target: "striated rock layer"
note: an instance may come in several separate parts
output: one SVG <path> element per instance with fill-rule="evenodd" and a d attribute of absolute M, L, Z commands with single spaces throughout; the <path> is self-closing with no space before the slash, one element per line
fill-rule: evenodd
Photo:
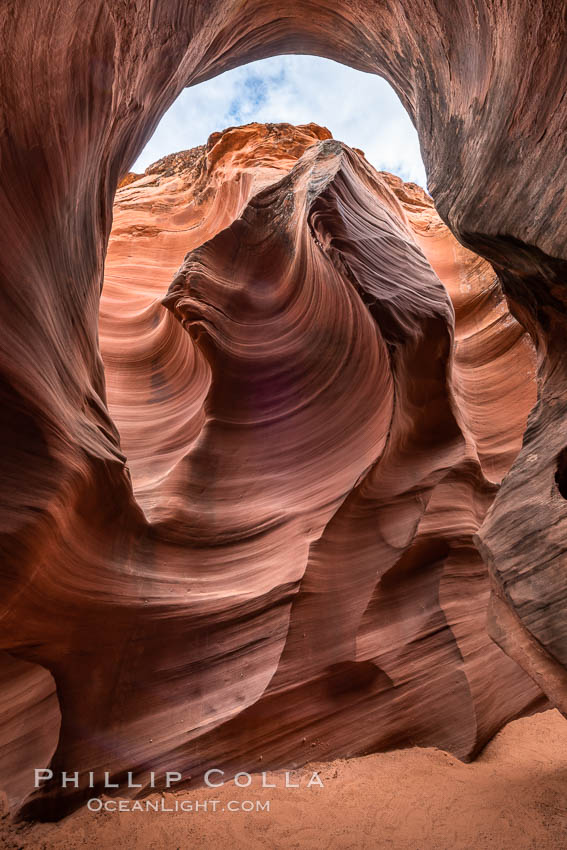
<path fill-rule="evenodd" d="M 74 349 L 66 337 L 52 357 L 59 323 L 71 319 L 46 302 L 43 324 L 15 345 L 11 383 L 6 381 L 11 414 L 3 428 L 12 492 L 25 494 L 26 511 L 13 509 L 4 539 L 11 569 L 3 574 L 1 636 L 15 683 L 21 724 L 0 726 L 29 784 L 11 782 L 8 759 L 3 785 L 25 815 L 56 817 L 98 791 L 105 772 L 119 783 L 130 770 L 139 794 L 148 789 L 151 771 L 179 770 L 187 781 L 200 782 L 204 769 L 259 770 L 410 744 L 439 746 L 465 759 L 472 757 L 504 722 L 547 704 L 541 690 L 487 635 L 489 576 L 473 540 L 520 446 L 526 418 L 535 401 L 535 355 L 524 329 L 510 316 L 492 267 L 457 243 L 421 188 L 375 170 L 357 153 L 317 126 L 251 125 L 212 135 L 206 146 L 166 157 L 141 176 L 128 175 L 117 194 L 100 309 L 100 362 L 93 327 L 79 326 Z M 53 782 L 30 797 L 33 769 L 52 755 Z M 80 788 L 61 788 L 60 771 L 80 772 Z M 43 359 L 24 359 L 30 341 L 44 339 Z M 36 731 L 40 699 L 49 718 L 39 741 Z M 83 284 L 68 277 L 73 292 Z"/>
<path fill-rule="evenodd" d="M 489 633 L 522 665 L 563 713 L 567 713 L 566 523 L 567 370 L 565 352 L 567 159 L 564 154 L 567 125 L 567 17 L 565 3 L 555 0 L 358 0 L 345 5 L 327 0 L 288 0 L 283 6 L 261 0 L 167 0 L 91 0 L 4 0 L 0 10 L 0 221 L 0 436 L 4 450 L 1 467 L 1 648 L 53 673 L 63 711 L 61 742 L 79 740 L 82 728 L 90 728 L 98 742 L 92 754 L 106 749 L 105 735 L 96 736 L 96 725 L 116 711 L 113 728 L 120 728 L 122 689 L 103 711 L 106 675 L 114 670 L 111 657 L 138 646 L 139 610 L 152 605 L 144 584 L 159 577 L 160 598 L 176 585 L 175 557 L 155 542 L 163 532 L 168 546 L 183 546 L 168 525 L 168 510 L 159 519 L 164 532 L 148 531 L 148 512 L 134 500 L 116 429 L 107 411 L 103 367 L 98 346 L 99 297 L 116 187 L 181 89 L 245 62 L 283 52 L 314 53 L 384 76 L 395 88 L 416 125 L 435 206 L 460 242 L 492 262 L 513 312 L 532 335 L 538 352 L 538 403 L 531 414 L 521 450 L 480 530 L 477 541 L 490 570 L 492 593 Z M 163 475 L 165 463 L 141 473 L 144 502 Z M 87 676 L 82 722 L 64 709 Z M 169 434 L 167 445 L 174 463 L 185 457 L 181 435 Z M 186 344 L 179 363 L 196 372 L 206 367 Z M 163 481 L 172 498 L 171 513 L 185 514 L 177 483 Z M 401 340 L 414 320 L 403 321 L 395 347 L 401 357 L 412 358 Z M 199 397 L 192 395 L 189 430 L 199 430 Z M 361 423 L 378 438 L 379 427 L 366 407 Z M 329 472 L 341 487 L 346 483 L 333 456 Z M 220 365 L 227 352 L 203 339 Z M 313 508 L 313 492 L 307 491 L 300 510 Z M 494 451 L 499 439 L 486 436 L 484 448 Z M 205 572 L 223 582 L 223 566 Z M 168 671 L 174 681 L 183 676 L 175 663 Z M 273 511 L 285 513 L 290 503 L 278 502 Z M 277 480 L 262 484 L 270 498 Z M 207 595 L 196 619 L 207 615 Z M 236 423 L 245 422 L 243 411 L 236 409 Z M 212 384 L 211 406 L 220 404 Z M 287 546 L 297 537 L 283 530 Z M 230 511 L 230 529 L 239 523 Z M 316 216 L 326 226 L 327 212 Z M 461 397 L 471 397 L 470 382 Z M 159 616 L 161 629 L 171 619 Z"/>
<path fill-rule="evenodd" d="M 439 213 L 461 242 L 493 263 L 514 314 L 531 333 L 538 352 L 538 396 L 521 449 L 478 533 L 478 544 L 490 569 L 492 591 L 489 632 L 528 672 L 562 711 L 567 714 L 566 524 L 567 367 L 564 347 L 567 183 L 566 6 L 558 0 L 356 0 L 344 6 L 328 0 L 289 0 L 285 3 L 178 0 L 158 4 L 147 0 L 45 0 L 5 0 L 0 9 L 0 221 L 0 372 L 1 506 L 0 647 L 36 667 L 21 667 L 23 693 L 27 676 L 48 694 L 53 674 L 63 715 L 57 760 L 105 763 L 108 752 L 128 751 L 122 725 L 133 687 L 139 691 L 130 719 L 143 730 L 147 713 L 170 713 L 171 690 L 185 693 L 184 678 L 192 664 L 204 666 L 211 682 L 216 672 L 206 655 L 224 656 L 230 630 L 215 594 L 241 562 L 189 557 L 173 520 L 188 510 L 164 463 L 141 473 L 142 502 L 135 501 L 116 429 L 107 410 L 104 374 L 98 346 L 99 299 L 115 189 L 179 90 L 249 60 L 284 52 L 315 53 L 385 76 L 395 88 L 417 127 L 432 194 Z M 182 276 L 168 303 L 189 324 L 208 322 L 200 336 L 211 360 L 238 369 L 218 340 L 218 306 L 209 304 L 210 318 L 192 318 Z M 383 329 L 371 348 L 377 365 L 382 344 L 409 365 L 412 355 L 407 340 L 416 324 L 391 305 L 382 315 Z M 252 597 L 270 607 L 274 589 L 259 576 L 246 591 L 237 583 L 221 597 L 234 618 L 262 619 Z M 230 427 L 213 384 L 192 394 L 188 430 L 199 431 L 199 393 L 206 395 L 211 427 L 236 430 L 248 420 L 237 405 Z M 333 501 L 318 514 L 304 468 L 305 495 L 297 514 L 315 512 L 302 538 L 281 522 L 282 547 L 317 534 Z M 494 454 L 500 439 L 477 424 L 457 423 L 462 436 L 478 435 L 478 456 Z M 163 606 L 175 596 L 179 575 L 186 576 L 200 599 L 188 608 Z M 269 649 L 276 658 L 290 601 L 276 606 L 281 622 L 270 616 Z M 204 280 L 217 280 L 218 242 L 196 260 Z M 150 523 L 154 489 L 161 479 L 171 504 Z M 209 506 L 187 525 L 193 535 L 226 510 Z M 215 451 L 206 431 L 186 477 L 198 490 L 199 451 Z M 380 426 L 366 402 L 360 423 L 378 447 Z M 197 374 L 209 368 L 187 343 L 179 361 Z M 310 217 L 324 228 L 345 205 L 338 199 Z M 166 442 L 174 465 L 186 456 L 181 434 L 170 433 Z M 219 704 L 205 688 L 191 692 L 197 703 L 206 692 L 206 718 L 221 716 Z M 348 477 L 339 458 L 331 457 L 329 477 L 343 487 Z M 220 625 L 217 638 L 198 636 L 201 624 L 213 615 Z M 254 701 L 262 687 L 255 666 L 243 701 Z M 259 530 L 255 545 L 275 546 L 276 527 Z M 187 655 L 168 654 L 170 628 L 176 631 Z M 143 765 L 154 759 L 142 741 L 129 754 Z M 273 516 L 290 518 L 289 501 L 273 499 Z M 354 278 L 347 223 L 340 244 Z M 242 521 L 233 505 L 227 507 L 228 529 L 238 529 Z M 278 483 L 275 479 L 258 483 L 269 500 Z M 297 569 L 288 562 L 290 596 L 297 587 Z M 473 379 L 459 391 L 472 409 Z M 469 337 L 464 339 L 460 369 L 465 374 Z M 165 676 L 171 684 L 167 698 L 158 696 Z M 367 461 L 362 448 L 350 471 Z M 353 307 L 350 328 L 363 326 Z M 445 324 L 432 307 L 428 322 Z M 153 655 L 142 639 L 150 633 L 155 648 Z M 499 389 L 486 398 L 497 410 Z M 265 392 L 254 388 L 254 410 Z M 292 565 L 305 560 L 305 543 Z M 132 653 L 148 676 L 140 678 Z M 261 408 L 271 426 L 276 415 Z M 236 668 L 237 647 L 228 652 Z M 405 447 L 420 439 L 408 434 Z M 282 395 L 292 386 L 286 375 Z M 425 490 L 436 483 L 426 475 Z"/>

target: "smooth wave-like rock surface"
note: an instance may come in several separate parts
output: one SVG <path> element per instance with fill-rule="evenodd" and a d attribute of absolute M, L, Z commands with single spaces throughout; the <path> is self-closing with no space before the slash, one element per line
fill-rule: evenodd
<path fill-rule="evenodd" d="M 116 187 L 181 89 L 251 60 L 286 52 L 314 53 L 387 78 L 416 124 L 432 197 L 442 218 L 462 244 L 492 262 L 513 314 L 531 334 L 538 354 L 538 394 L 521 449 L 475 539 L 491 576 L 490 635 L 528 672 L 557 707 L 567 714 L 567 546 L 567 370 L 565 352 L 567 159 L 564 154 L 567 119 L 567 19 L 561 0 L 360 0 L 346 5 L 326 0 L 288 0 L 284 3 L 183 0 L 91 0 L 5 0 L 0 9 L 0 317 L 0 371 L 1 505 L 0 647 L 27 662 L 48 668 L 55 680 L 63 716 L 60 750 L 78 747 L 82 729 L 92 730 L 94 763 L 110 745 L 97 725 L 120 727 L 122 692 L 101 709 L 118 646 L 140 646 L 138 612 L 154 604 L 145 584 L 161 576 L 159 600 L 176 585 L 175 556 L 159 551 L 147 524 L 155 506 L 170 546 L 179 545 L 153 493 L 160 484 L 171 500 L 170 514 L 185 515 L 178 483 L 169 472 L 185 457 L 185 433 L 169 432 L 159 459 L 147 437 L 152 469 L 134 452 L 131 471 L 141 500 L 135 501 L 117 431 L 107 409 L 104 372 L 98 344 L 99 299 Z M 178 428 L 173 412 L 188 392 L 187 434 L 204 434 L 206 452 L 215 452 L 205 425 L 209 400 L 216 413 L 218 400 L 202 352 L 195 356 L 187 340 L 174 369 L 186 368 L 200 378 L 193 388 L 154 391 L 169 428 Z M 483 414 L 471 424 L 459 423 L 461 433 L 477 438 L 479 461 L 489 482 L 505 467 L 498 450 L 511 438 L 491 435 Z M 462 378 L 461 409 L 474 409 L 474 381 Z M 336 484 L 346 481 L 346 468 L 334 457 L 329 470 Z M 168 327 L 155 320 L 163 350 L 174 331 L 173 316 Z M 379 444 L 378 426 L 365 406 L 365 424 Z M 492 385 L 485 400 L 496 412 L 499 391 Z M 460 370 L 466 375 L 468 340 L 462 340 Z M 488 358 L 494 333 L 487 327 L 482 351 Z M 213 344 L 209 354 L 224 364 L 227 353 Z M 125 445 L 136 428 L 136 414 L 129 414 Z M 198 464 L 186 471 L 195 488 L 199 479 Z M 206 617 L 210 597 L 206 595 L 197 608 Z M 228 508 L 230 529 L 238 527 L 238 517 Z M 224 566 L 206 572 L 224 581 Z M 141 399 L 124 374 L 125 390 Z M 305 509 L 312 505 L 313 490 L 306 489 Z M 285 516 L 290 502 L 272 505 Z M 221 410 L 216 428 L 228 428 Z M 513 354 L 500 362 L 516 368 Z M 267 495 L 277 483 L 263 481 Z M 244 412 L 234 411 L 240 428 Z"/>
<path fill-rule="evenodd" d="M 12 568 L 3 574 L 2 644 L 30 679 L 18 734 L 35 741 L 35 704 L 50 701 L 42 751 L 20 748 L 20 764 L 31 769 L 50 757 L 56 780 L 37 794 L 6 776 L 1 781 L 25 815 L 57 816 L 98 791 L 104 775 L 149 789 L 150 771 L 178 770 L 197 783 L 206 767 L 255 771 L 404 745 L 435 745 L 470 759 L 507 720 L 546 705 L 542 690 L 489 637 L 485 626 L 491 583 L 473 540 L 520 446 L 528 412 L 535 402 L 535 355 L 527 334 L 509 313 L 492 266 L 458 244 L 421 188 L 374 170 L 362 156 L 314 125 L 251 125 L 214 134 L 205 146 L 164 158 L 141 175 L 124 178 L 116 200 L 97 329 L 89 325 L 99 301 L 84 279 L 67 278 L 69 312 L 59 311 L 46 292 L 36 294 L 44 319 L 31 333 L 12 337 L 13 358 L 5 389 L 11 412 L 2 424 L 10 491 L 26 501 L 26 509 L 11 499 L 4 546 Z M 61 788 L 60 771 L 80 772 L 80 788 Z M 11 742 L 13 729 L 5 723 L 0 732 Z"/>

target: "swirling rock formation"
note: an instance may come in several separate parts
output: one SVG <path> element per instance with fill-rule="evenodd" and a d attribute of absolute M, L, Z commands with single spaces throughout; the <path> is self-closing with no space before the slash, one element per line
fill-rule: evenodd
<path fill-rule="evenodd" d="M 212 135 L 206 146 L 164 158 L 142 176 L 128 175 L 117 195 L 98 326 L 109 406 L 90 328 L 80 325 L 75 350 L 68 339 L 49 353 L 63 316 L 44 298 L 44 323 L 13 349 L 38 345 L 36 360 L 14 358 L 11 382 L 5 381 L 11 415 L 2 426 L 14 492 L 25 493 L 26 511 L 13 509 L 5 539 L 13 570 L 3 576 L 2 639 L 14 667 L 39 680 L 22 701 L 21 726 L 32 738 L 40 686 L 51 711 L 42 752 L 18 750 L 31 782 L 36 759 L 50 757 L 55 780 L 25 801 L 30 785 L 3 783 L 26 815 L 56 816 L 100 790 L 104 774 L 120 784 L 129 770 L 140 794 L 168 768 L 197 783 L 206 768 L 259 770 L 408 744 L 436 745 L 469 759 L 506 720 L 546 705 L 541 690 L 490 639 L 485 629 L 490 579 L 472 541 L 517 452 L 535 393 L 533 348 L 521 326 L 510 316 L 492 267 L 456 242 L 421 189 L 374 170 L 363 157 L 315 126 L 251 125 Z M 80 773 L 80 787 L 60 788 L 62 770 Z M 62 720 L 59 733 L 50 672 L 55 683 Z"/>
<path fill-rule="evenodd" d="M 317 513 L 308 471 L 299 464 L 306 489 L 296 508 L 313 514 L 313 523 L 296 534 L 284 525 L 259 529 L 255 542 L 255 558 L 304 540 L 275 585 L 265 572 L 246 576 L 244 549 L 223 560 L 223 548 L 188 548 L 186 536 L 223 524 L 236 534 L 247 518 L 232 505 L 213 508 L 202 491 L 199 511 L 179 535 L 174 519 L 186 517 L 186 497 L 168 470 L 187 461 L 188 494 L 199 488 L 201 458 L 215 456 L 215 429 L 245 429 L 246 413 L 237 407 L 230 427 L 213 382 L 215 363 L 237 368 L 215 336 L 223 301 L 218 275 L 219 241 L 202 250 L 194 261 L 219 303 L 190 305 L 184 283 L 193 273 L 188 265 L 168 304 L 198 333 L 213 362 L 209 373 L 204 349 L 180 343 L 174 372 L 187 368 L 203 387 L 168 397 L 160 375 L 154 392 L 171 428 L 188 392 L 187 433 L 200 435 L 187 453 L 185 431 L 165 434 L 166 463 L 147 442 L 153 468 L 131 461 L 140 503 L 135 500 L 116 428 L 107 410 L 104 373 L 98 345 L 99 297 L 116 187 L 179 90 L 241 63 L 282 52 L 315 53 L 382 75 L 390 81 L 416 124 L 435 206 L 460 242 L 489 260 L 497 272 L 513 313 L 530 331 L 538 352 L 538 397 L 520 451 L 479 531 L 478 542 L 489 568 L 492 590 L 490 633 L 567 714 L 565 580 L 566 472 L 565 241 L 567 23 L 565 5 L 557 0 L 360 0 L 347 6 L 324 0 L 290 0 L 283 6 L 266 2 L 107 0 L 5 1 L 0 9 L 0 220 L 0 393 L 2 574 L 0 592 L 2 649 L 36 667 L 20 667 L 23 692 L 28 675 L 48 695 L 54 676 L 62 717 L 55 763 L 71 767 L 155 764 L 192 729 L 206 730 L 259 698 L 287 634 L 291 596 L 299 614 L 313 594 L 299 592 L 299 566 L 330 506 Z M 456 427 L 442 417 L 434 453 L 424 452 L 420 434 L 400 435 L 400 447 L 419 456 L 415 473 L 402 476 L 401 487 L 416 487 L 427 507 L 417 527 L 416 542 L 436 504 L 454 530 L 454 499 L 442 500 L 434 469 L 458 466 L 457 444 L 477 445 L 478 462 L 467 476 L 491 482 L 513 454 L 514 439 L 500 436 L 510 414 L 503 415 L 498 380 L 488 380 L 485 401 L 502 419 L 495 430 L 482 411 L 468 352 L 474 351 L 475 316 L 483 323 L 481 352 L 488 358 L 498 332 L 488 321 L 491 292 L 468 306 L 462 297 L 455 304 L 472 320 L 457 348 L 453 388 Z M 352 274 L 377 328 L 376 309 L 383 324 L 371 348 L 376 358 L 382 342 L 404 365 L 412 364 L 411 333 L 420 323 L 449 326 L 435 283 L 425 285 L 407 319 L 397 308 L 415 281 L 431 272 L 410 275 L 390 305 L 379 282 L 368 280 L 357 265 L 342 195 L 351 183 L 342 153 L 341 164 L 311 215 L 306 200 L 292 203 L 313 225 L 332 275 Z M 340 511 L 328 542 L 304 576 L 319 594 L 323 575 L 336 567 L 340 524 L 362 522 L 361 553 L 366 545 L 365 511 L 356 499 L 379 502 L 369 468 Z M 501 390 L 522 392 L 515 370 L 517 350 L 524 350 L 511 321 L 503 316 L 509 348 L 496 346 L 502 365 L 514 365 Z M 374 668 L 338 669 L 333 692 L 344 700 L 344 682 L 359 675 L 362 710 L 376 687 Z M 468 632 L 475 605 L 454 596 L 451 633 Z M 387 472 L 393 450 L 388 439 L 383 451 L 386 486 L 403 518 L 412 513 Z M 482 672 L 482 631 L 463 656 L 469 674 Z M 462 274 L 439 254 L 440 243 L 432 238 L 432 264 L 455 283 Z M 383 540 L 383 522 L 376 533 L 384 551 L 405 545 L 410 535 L 403 521 L 396 537 Z M 179 331 L 172 316 L 155 334 L 162 354 Z M 380 420 L 366 403 L 361 423 L 380 446 Z M 276 730 L 280 756 L 296 751 L 282 720 Z M 278 686 L 285 690 L 295 662 L 286 645 Z M 347 751 L 352 739 L 345 721 L 341 741 L 321 738 L 331 751 Z M 314 196 L 320 161 L 297 176 Z M 356 653 L 374 652 L 362 639 L 375 597 L 361 618 Z M 146 739 L 148 717 L 165 718 L 161 738 Z M 231 755 L 240 752 L 235 719 L 225 723 Z M 349 476 L 334 456 L 328 474 L 338 486 Z M 291 500 L 273 501 L 273 516 L 290 518 Z M 467 541 L 484 510 L 472 499 Z M 346 291 L 340 290 L 352 328 L 363 328 L 361 314 L 346 308 Z M 415 416 L 426 403 L 409 393 L 404 402 Z M 304 229 L 298 219 L 298 255 L 307 262 Z M 309 696 L 313 708 L 325 703 L 327 687 Z M 260 476 L 260 486 L 270 499 L 277 483 Z M 444 352 L 431 391 L 441 393 Z M 403 699 L 393 710 L 397 718 L 411 715 Z M 414 351 L 417 367 L 428 361 L 426 333 L 423 356 Z M 390 676 L 387 647 L 382 649 L 383 676 Z M 511 695 L 492 678 L 498 701 Z M 351 476 L 366 460 L 362 451 L 350 467 Z M 255 730 L 244 722 L 242 734 L 250 745 Z M 188 583 L 187 605 L 178 598 L 182 582 Z M 371 238 L 360 247 L 372 254 L 378 243 Z M 460 433 L 448 458 L 451 428 Z M 275 374 L 264 349 L 264 374 Z M 229 463 L 227 480 L 237 483 L 238 475 Z M 239 652 L 246 631 L 251 653 Z M 440 597 L 445 610 L 452 577 Z M 247 385 L 257 409 L 257 387 Z M 193 683 L 188 701 L 185 677 Z M 490 704 L 494 690 L 481 693 Z"/>
<path fill-rule="evenodd" d="M 2 599 L 9 612 L 16 593 L 28 627 L 12 630 L 9 616 L 1 645 L 33 662 L 49 662 L 39 647 L 51 639 L 41 620 L 51 614 L 29 578 L 66 564 L 59 600 L 72 600 L 78 587 L 90 586 L 93 605 L 112 599 L 116 574 L 100 546 L 101 568 L 84 571 L 78 583 L 69 563 L 82 564 L 96 541 L 143 517 L 132 501 L 116 431 L 106 411 L 104 379 L 97 343 L 98 306 L 115 189 L 165 111 L 182 88 L 250 60 L 285 52 L 315 53 L 385 76 L 397 91 L 418 129 L 431 191 L 441 216 L 463 244 L 492 261 L 516 317 L 530 330 L 539 353 L 538 398 L 521 451 L 480 532 L 479 541 L 493 581 L 491 634 L 537 681 L 558 707 L 567 712 L 564 528 L 567 522 L 565 467 L 566 426 L 565 303 L 567 174 L 564 141 L 567 124 L 566 76 L 567 26 L 565 4 L 556 0 L 386 0 L 360 0 L 345 7 L 328 0 L 289 0 L 284 7 L 267 2 L 112 0 L 84 3 L 77 0 L 5 0 L 0 11 L 2 58 L 0 65 L 0 214 L 1 353 L 2 477 L 10 494 L 2 505 Z M 109 560 L 127 564 L 130 550 L 117 547 Z M 71 614 L 69 628 L 83 631 L 89 624 Z M 148 472 L 148 487 L 162 470 Z"/>

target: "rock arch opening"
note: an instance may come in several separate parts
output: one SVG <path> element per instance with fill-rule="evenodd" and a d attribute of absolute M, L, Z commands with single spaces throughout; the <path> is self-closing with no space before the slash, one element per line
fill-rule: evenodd
<path fill-rule="evenodd" d="M 100 308 L 99 331 L 110 413 L 118 426 L 137 498 L 150 511 L 156 500 L 148 493 L 171 471 L 201 432 L 210 378 L 208 364 L 163 309 L 161 302 L 188 252 L 200 246 L 238 218 L 251 198 L 270 178 L 290 171 L 307 146 L 328 136 L 327 124 L 337 141 L 350 143 L 372 166 L 424 186 L 426 181 L 416 131 L 390 84 L 379 77 L 315 56 L 280 56 L 247 64 L 184 90 L 164 117 L 131 171 L 121 181 L 113 213 L 114 223 L 105 260 L 105 276 Z M 152 448 L 151 432 L 158 434 L 159 450 Z M 145 437 L 140 437 L 140 422 L 144 422 Z M 296 125 L 305 125 L 305 133 L 293 129 Z M 170 356 L 173 347 L 178 346 L 177 357 Z M 170 427 L 169 439 L 161 439 Z M 415 198 L 426 197 L 419 189 Z"/>
<path fill-rule="evenodd" d="M 286 55 L 245 64 L 184 90 L 165 114 L 145 148 L 131 168 L 132 172 L 140 174 L 149 166 L 169 154 L 203 144 L 212 133 L 254 122 L 261 123 L 301 125 L 312 123 L 328 128 L 336 139 L 363 150 L 367 159 L 376 169 L 392 172 L 407 182 L 414 182 L 425 188 L 426 178 L 415 128 L 390 84 L 382 78 L 318 56 Z"/>

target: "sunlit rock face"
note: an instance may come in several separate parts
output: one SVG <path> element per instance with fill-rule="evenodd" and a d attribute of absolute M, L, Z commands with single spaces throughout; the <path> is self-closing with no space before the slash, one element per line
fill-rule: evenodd
<path fill-rule="evenodd" d="M 24 781 L 11 791 L 9 763 L 2 783 L 25 815 L 57 817 L 96 792 L 105 773 L 120 783 L 130 770 L 139 794 L 148 789 L 151 771 L 178 770 L 197 783 L 207 768 L 256 771 L 396 746 L 437 745 L 467 760 L 510 718 L 545 706 L 545 697 L 532 679 L 491 640 L 485 627 L 491 583 L 473 540 L 516 456 L 535 395 L 535 354 L 526 333 L 510 314 L 491 265 L 457 244 L 423 189 L 371 168 L 362 154 L 334 141 L 323 127 L 254 124 L 212 135 L 205 146 L 166 157 L 141 176 L 127 175 L 117 193 L 97 329 L 102 357 L 86 404 L 72 390 L 85 379 L 85 351 L 68 352 L 68 396 L 57 395 L 52 358 L 33 365 L 45 376 L 33 405 L 22 389 L 15 356 L 12 404 L 22 419 L 2 436 L 13 448 L 13 482 L 29 482 L 29 512 L 37 534 L 28 535 L 25 515 L 14 511 L 14 572 L 6 576 L 1 638 L 30 686 L 20 688 L 19 755 L 22 775 L 52 754 L 54 781 L 32 797 Z M 34 746 L 39 696 L 47 700 L 52 721 L 39 754 Z M 61 770 L 80 772 L 80 788 L 61 788 Z M 0 728 L 7 743 L 14 739 L 13 723 Z M 47 316 L 41 333 L 54 335 Z M 95 790 L 86 787 L 93 771 Z"/>

